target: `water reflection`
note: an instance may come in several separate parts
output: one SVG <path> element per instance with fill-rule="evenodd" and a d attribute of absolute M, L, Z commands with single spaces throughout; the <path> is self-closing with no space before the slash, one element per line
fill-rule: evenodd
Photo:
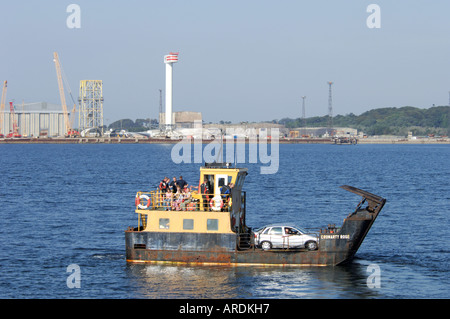
<path fill-rule="evenodd" d="M 245 297 L 238 291 L 243 288 L 237 284 L 238 281 L 236 275 L 232 268 L 218 267 L 195 267 L 181 266 L 159 265 L 150 265 L 132 264 L 127 267 L 135 292 L 137 298 L 191 298 L 198 299 L 241 298 Z"/>
<path fill-rule="evenodd" d="M 182 298 L 203 299 L 270 298 L 284 299 L 307 298 L 374 298 L 378 296 L 377 290 L 368 289 L 366 282 L 367 278 L 366 265 L 358 263 L 352 263 L 348 265 L 336 267 L 268 268 L 256 267 L 221 267 L 154 265 L 131 264 L 127 265 L 127 273 L 136 298 Z"/>

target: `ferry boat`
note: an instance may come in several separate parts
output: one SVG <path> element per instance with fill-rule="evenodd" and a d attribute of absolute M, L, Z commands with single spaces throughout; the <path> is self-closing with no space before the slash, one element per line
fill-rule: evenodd
<path fill-rule="evenodd" d="M 345 218 L 341 227 L 330 225 L 317 231 L 317 245 L 309 247 L 289 246 L 289 235 L 282 237 L 287 241 L 277 248 L 267 245 L 259 246 L 255 240 L 256 232 L 246 224 L 246 213 L 247 209 L 246 192 L 242 190 L 248 172 L 247 168 L 233 168 L 228 164 L 216 163 L 206 164 L 201 167 L 198 189 L 179 198 L 159 190 L 144 192 L 137 192 L 135 200 L 137 219 L 137 227 L 130 226 L 125 232 L 126 252 L 126 261 L 132 263 L 164 263 L 198 265 L 255 266 L 336 266 L 351 261 L 385 203 L 386 199 L 354 187 L 345 185 L 340 187 L 362 197 L 355 210 Z M 223 194 L 223 186 L 232 186 L 230 194 Z M 205 186 L 209 186 L 209 193 L 204 192 Z"/>

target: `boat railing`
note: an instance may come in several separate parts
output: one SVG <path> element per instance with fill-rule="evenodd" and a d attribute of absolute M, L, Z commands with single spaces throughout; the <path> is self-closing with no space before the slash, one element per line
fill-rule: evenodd
<path fill-rule="evenodd" d="M 231 197 L 227 194 L 202 194 L 195 191 L 190 193 L 181 193 L 163 192 L 159 189 L 154 191 L 144 192 L 137 192 L 135 199 L 136 210 L 142 213 L 149 210 L 182 211 L 222 211 L 227 212 L 231 210 Z"/>
<path fill-rule="evenodd" d="M 335 224 L 328 224 L 326 228 L 320 228 L 319 231 L 320 234 L 334 234 L 339 232 L 341 228 L 336 226 Z"/>

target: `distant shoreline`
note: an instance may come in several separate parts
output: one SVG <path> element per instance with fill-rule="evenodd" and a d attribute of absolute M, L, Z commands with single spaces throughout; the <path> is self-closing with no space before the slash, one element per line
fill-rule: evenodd
<path fill-rule="evenodd" d="M 429 139 L 423 138 L 425 139 L 364 139 L 358 140 L 359 145 L 360 144 L 408 144 L 412 145 L 423 144 L 431 145 L 442 144 L 450 144 L 450 139 Z"/>
<path fill-rule="evenodd" d="M 179 139 L 131 138 L 107 138 L 102 137 L 98 138 L 11 138 L 0 139 L 0 144 L 175 144 L 183 141 Z M 408 144 L 412 145 L 425 144 L 429 145 L 450 144 L 450 138 L 424 138 L 410 139 L 368 138 L 357 139 L 357 144 Z M 336 143 L 332 139 L 326 138 L 304 139 L 306 138 L 283 138 L 279 140 L 279 144 L 328 144 L 332 145 Z M 206 144 L 216 141 L 210 139 L 208 140 L 204 139 L 202 142 Z M 234 140 L 238 143 L 242 143 L 242 140 Z M 250 143 L 247 138 L 244 143 Z M 269 138 L 266 143 L 272 143 Z M 343 143 L 339 145 L 351 145 L 349 144 Z"/>

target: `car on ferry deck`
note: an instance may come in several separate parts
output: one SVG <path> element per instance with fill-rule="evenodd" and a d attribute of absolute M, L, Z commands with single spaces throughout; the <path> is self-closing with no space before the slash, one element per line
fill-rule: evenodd
<path fill-rule="evenodd" d="M 318 247 L 318 238 L 315 234 L 310 234 L 305 230 L 297 226 L 279 225 L 267 225 L 258 230 L 254 233 L 255 245 L 265 250 L 268 250 L 274 248 L 305 248 L 309 250 L 316 250 Z"/>

